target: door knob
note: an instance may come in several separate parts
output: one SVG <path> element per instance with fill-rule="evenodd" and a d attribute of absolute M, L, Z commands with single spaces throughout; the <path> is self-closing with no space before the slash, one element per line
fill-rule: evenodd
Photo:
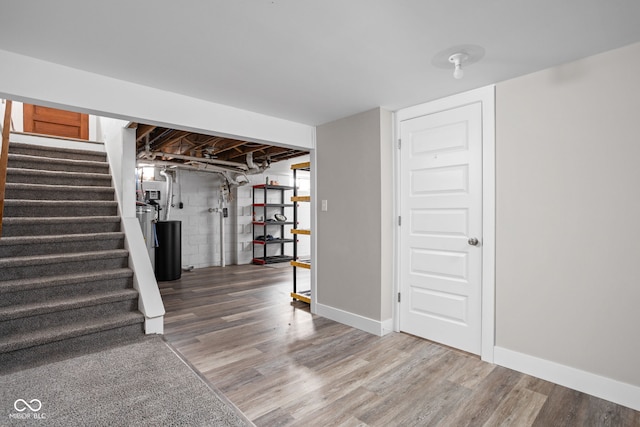
<path fill-rule="evenodd" d="M 476 238 L 469 238 L 468 240 L 468 244 L 473 246 L 477 246 L 479 244 L 479 240 Z"/>

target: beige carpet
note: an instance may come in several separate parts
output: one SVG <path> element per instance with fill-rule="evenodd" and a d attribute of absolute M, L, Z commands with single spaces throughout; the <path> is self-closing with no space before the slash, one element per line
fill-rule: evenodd
<path fill-rule="evenodd" d="M 0 425 L 74 426 L 79 425 L 104 426 L 172 426 L 176 425 L 201 426 L 251 426 L 251 422 L 245 417 L 220 394 L 211 387 L 159 337 L 150 337 L 135 343 L 9 374 L 0 376 Z"/>

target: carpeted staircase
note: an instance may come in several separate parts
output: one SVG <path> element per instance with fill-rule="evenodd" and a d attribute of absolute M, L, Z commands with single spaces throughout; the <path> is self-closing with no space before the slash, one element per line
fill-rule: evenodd
<path fill-rule="evenodd" d="M 120 220 L 105 154 L 91 151 L 51 148 L 19 143 L 10 143 L 2 237 L 0 241 L 0 373 L 57 360 L 80 353 L 103 349 L 115 344 L 127 342 L 142 336 L 144 317 L 137 309 L 137 291 L 133 289 L 133 273 L 128 267 L 128 253 L 124 248 L 124 233 L 120 232 Z"/>

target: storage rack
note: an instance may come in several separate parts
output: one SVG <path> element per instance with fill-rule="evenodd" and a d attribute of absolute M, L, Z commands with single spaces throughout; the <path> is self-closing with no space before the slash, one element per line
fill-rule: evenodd
<path fill-rule="evenodd" d="M 294 227 L 291 231 L 295 239 L 293 246 L 293 258 L 290 262 L 293 268 L 293 292 L 290 294 L 292 298 L 310 304 L 311 302 L 311 290 L 299 291 L 297 288 L 297 268 L 311 269 L 311 265 L 310 260 L 302 260 L 298 259 L 297 246 L 298 242 L 297 237 L 301 235 L 304 236 L 311 236 L 311 230 L 298 228 L 298 205 L 302 202 L 311 202 L 310 196 L 298 196 L 298 178 L 297 173 L 300 171 L 310 171 L 310 162 L 305 162 L 291 165 L 293 173 L 293 196 L 290 198 L 293 203 L 293 215 Z"/>
<path fill-rule="evenodd" d="M 286 254 L 286 245 L 289 243 L 295 243 L 295 239 L 289 239 L 285 238 L 285 225 L 294 225 L 296 221 L 279 221 L 273 218 L 275 214 L 285 215 L 285 209 L 294 207 L 294 204 L 285 203 L 285 192 L 294 190 L 294 187 L 277 185 L 260 184 L 253 186 L 253 201 L 252 205 L 254 210 L 252 223 L 253 227 L 253 256 L 252 263 L 260 265 L 287 262 L 296 259 L 292 256 Z M 268 255 L 268 247 L 272 247 L 278 245 L 280 246 L 278 255 Z M 273 192 L 277 193 L 279 202 L 275 203 L 270 202 L 269 194 Z M 262 247 L 262 256 L 256 255 L 256 248 Z M 256 195 L 262 195 L 261 202 L 256 202 Z M 259 215 L 262 219 L 257 219 Z M 258 239 L 261 235 L 263 239 Z M 268 236 L 274 236 L 269 239 Z"/>

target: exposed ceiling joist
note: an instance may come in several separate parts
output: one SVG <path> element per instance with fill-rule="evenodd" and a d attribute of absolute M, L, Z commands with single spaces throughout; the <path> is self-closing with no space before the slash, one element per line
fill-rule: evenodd
<path fill-rule="evenodd" d="M 260 145 L 256 146 L 253 143 L 252 146 L 235 147 L 235 153 L 229 155 L 229 159 L 235 159 L 245 157 L 248 153 L 253 153 L 264 150 L 270 147 L 269 145 Z"/>
<path fill-rule="evenodd" d="M 219 149 L 214 149 L 212 154 L 217 155 L 219 155 L 229 150 L 232 150 L 238 147 L 243 146 L 247 144 L 247 142 L 242 141 L 238 141 L 232 142 L 234 141 L 229 141 L 229 144 L 223 148 Z"/>
<path fill-rule="evenodd" d="M 182 131 L 172 130 L 172 132 L 168 134 L 163 138 L 153 144 L 153 150 L 162 150 L 166 147 L 170 146 L 184 138 L 191 133 L 187 131 Z"/>
<path fill-rule="evenodd" d="M 171 154 L 203 158 L 211 158 L 226 161 L 244 163 L 247 154 L 254 153 L 254 159 L 262 161 L 268 158 L 273 162 L 290 159 L 308 154 L 306 151 L 245 141 L 166 128 L 143 124 L 136 124 L 136 131 L 137 153 L 139 154 L 147 149 L 147 139 L 149 143 L 149 149 L 153 152 L 162 151 L 167 157 Z M 172 160 L 181 163 L 181 159 L 176 158 Z"/>
<path fill-rule="evenodd" d="M 156 127 L 152 125 L 142 124 L 138 124 L 136 132 L 136 141 L 140 141 L 142 140 L 153 131 Z"/>

